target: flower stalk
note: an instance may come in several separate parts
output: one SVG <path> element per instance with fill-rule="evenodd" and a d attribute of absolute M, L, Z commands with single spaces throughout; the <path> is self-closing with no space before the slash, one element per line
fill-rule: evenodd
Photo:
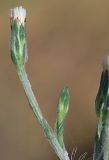
<path fill-rule="evenodd" d="M 20 7 L 17 7 L 11 10 L 11 56 L 12 60 L 16 67 L 16 70 L 22 85 L 28 100 L 30 107 L 32 110 L 39 123 L 43 129 L 44 133 L 46 137 L 50 143 L 55 152 L 59 158 L 61 160 L 69 160 L 68 154 L 66 150 L 63 150 L 63 149 L 58 140 L 55 133 L 50 126 L 44 117 L 42 113 L 36 98 L 35 97 L 31 87 L 31 85 L 28 79 L 25 67 L 25 63 L 26 63 L 28 58 L 27 54 L 27 50 L 26 33 L 26 25 L 25 21 L 26 17 L 26 11 L 24 8 Z"/>

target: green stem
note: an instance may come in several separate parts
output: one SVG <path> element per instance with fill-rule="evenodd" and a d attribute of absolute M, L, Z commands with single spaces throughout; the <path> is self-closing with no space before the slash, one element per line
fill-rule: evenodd
<path fill-rule="evenodd" d="M 44 131 L 45 136 L 46 136 L 50 143 L 60 160 L 69 160 L 68 154 L 67 151 L 63 151 L 63 150 L 60 145 L 52 129 L 49 125 L 45 118 L 43 116 L 37 101 L 32 90 L 31 85 L 29 81 L 26 73 L 25 68 L 24 66 L 18 66 L 16 67 L 18 75 L 23 87 L 25 92 L 31 108 L 34 114 Z"/>

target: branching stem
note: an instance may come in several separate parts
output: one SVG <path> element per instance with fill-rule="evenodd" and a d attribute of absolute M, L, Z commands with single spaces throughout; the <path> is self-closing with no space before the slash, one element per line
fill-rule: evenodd
<path fill-rule="evenodd" d="M 19 78 L 26 94 L 28 100 L 31 108 L 35 116 L 43 129 L 45 135 L 53 148 L 60 160 L 69 160 L 69 159 L 67 151 L 63 150 L 60 145 L 52 129 L 49 125 L 45 118 L 43 116 L 38 103 L 36 99 L 32 90 L 31 85 L 29 81 L 26 73 L 25 66 L 18 66 L 16 67 Z"/>

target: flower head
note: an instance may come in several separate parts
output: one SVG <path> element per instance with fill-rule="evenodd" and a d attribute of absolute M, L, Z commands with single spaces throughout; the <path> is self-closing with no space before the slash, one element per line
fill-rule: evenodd
<path fill-rule="evenodd" d="M 21 6 L 19 7 L 17 7 L 13 9 L 11 9 L 11 13 L 10 16 L 13 23 L 14 20 L 18 20 L 17 21 L 20 25 L 23 24 L 24 25 L 26 17 L 26 9 L 25 9 Z"/>
<path fill-rule="evenodd" d="M 27 51 L 26 33 L 26 27 L 25 23 L 26 15 L 26 10 L 22 7 L 17 7 L 13 9 L 11 9 L 11 15 L 10 13 L 11 19 L 11 47 L 10 45 L 11 49 L 11 53 L 12 61 L 18 66 L 25 64 L 25 62 L 26 62 L 28 58 Z"/>

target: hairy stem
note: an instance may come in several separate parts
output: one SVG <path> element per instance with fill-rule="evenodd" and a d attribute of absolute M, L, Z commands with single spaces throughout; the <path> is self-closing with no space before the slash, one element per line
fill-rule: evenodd
<path fill-rule="evenodd" d="M 69 160 L 68 154 L 66 150 L 65 152 L 61 147 L 52 129 L 49 125 L 45 118 L 43 116 L 37 101 L 32 90 L 31 85 L 29 81 L 26 73 L 25 68 L 24 66 L 18 66 L 16 67 L 19 78 L 26 94 L 28 100 L 31 108 L 35 116 L 43 129 L 45 135 L 53 148 L 60 160 Z"/>

